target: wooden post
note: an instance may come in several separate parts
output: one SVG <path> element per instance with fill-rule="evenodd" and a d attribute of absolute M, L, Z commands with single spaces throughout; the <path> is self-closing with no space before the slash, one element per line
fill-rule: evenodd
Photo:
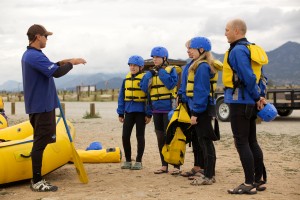
<path fill-rule="evenodd" d="M 114 89 L 112 89 L 112 101 L 114 101 Z"/>
<path fill-rule="evenodd" d="M 20 92 L 18 95 L 19 101 L 22 101 L 22 96 Z"/>
<path fill-rule="evenodd" d="M 11 102 L 11 114 L 14 115 L 15 115 L 15 102 Z"/>
<path fill-rule="evenodd" d="M 95 116 L 95 105 L 96 104 L 92 103 L 90 105 L 90 116 L 93 116 L 91 117 Z"/>

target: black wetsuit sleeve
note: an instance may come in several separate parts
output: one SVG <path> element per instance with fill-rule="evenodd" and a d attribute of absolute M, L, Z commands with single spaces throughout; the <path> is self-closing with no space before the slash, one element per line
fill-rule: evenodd
<path fill-rule="evenodd" d="M 73 65 L 69 62 L 67 62 L 67 63 L 61 66 L 53 73 L 53 77 L 58 78 L 65 75 L 66 74 L 73 68 Z"/>

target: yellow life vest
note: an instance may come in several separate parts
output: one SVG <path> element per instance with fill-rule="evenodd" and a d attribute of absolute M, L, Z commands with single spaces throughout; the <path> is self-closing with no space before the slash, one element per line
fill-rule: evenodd
<path fill-rule="evenodd" d="M 0 95 L 0 109 L 3 110 L 4 109 L 4 105 L 2 97 Z"/>
<path fill-rule="evenodd" d="M 124 100 L 126 101 L 130 101 L 132 100 L 136 102 L 145 102 L 147 98 L 147 97 L 146 93 L 141 90 L 140 86 L 140 82 L 143 77 L 145 74 L 146 73 L 141 73 L 134 77 L 131 76 L 133 75 L 129 72 L 126 76 L 125 83 L 125 96 Z"/>
<path fill-rule="evenodd" d="M 176 72 L 178 75 L 182 72 L 182 68 L 180 66 L 174 65 L 173 67 L 175 68 Z"/>
<path fill-rule="evenodd" d="M 175 132 L 174 137 L 169 145 L 165 144 L 162 149 L 162 153 L 164 157 L 164 159 L 167 163 L 175 165 L 183 165 L 184 163 L 186 148 L 186 137 L 180 127 L 177 127 Z"/>
<path fill-rule="evenodd" d="M 163 83 L 160 79 L 158 75 L 156 75 L 152 77 L 152 81 L 150 93 L 151 100 L 154 101 L 164 99 L 168 99 L 175 98 L 177 90 L 177 87 L 175 87 L 172 89 L 171 90 L 167 89 Z M 167 66 L 165 69 L 168 72 L 166 73 L 170 73 L 174 66 Z"/>
<path fill-rule="evenodd" d="M 167 135 L 166 136 L 166 142 L 162 149 L 162 153 L 165 161 L 170 164 L 176 165 L 180 165 L 184 164 L 185 155 L 186 149 L 186 137 L 183 131 L 184 131 L 190 127 L 190 117 L 185 106 L 184 106 L 181 102 L 176 109 L 175 108 L 174 113 L 171 118 L 166 131 Z"/>
<path fill-rule="evenodd" d="M 8 123 L 6 119 L 3 115 L 0 114 L 0 129 L 2 129 L 8 127 Z"/>
<path fill-rule="evenodd" d="M 218 71 L 222 71 L 223 67 L 223 64 L 218 60 L 214 60 L 214 66 L 217 71 L 211 79 L 210 77 L 210 96 L 214 97 L 213 96 L 213 92 L 214 93 L 217 87 L 218 75 Z M 189 71 L 188 73 L 188 77 L 186 89 L 186 95 L 189 97 L 193 97 L 194 91 L 194 84 L 195 72 L 193 71 Z M 197 62 L 198 66 L 202 63 L 204 62 L 208 63 L 207 62 L 206 60 L 202 60 L 202 61 Z"/>
<path fill-rule="evenodd" d="M 262 66 L 268 64 L 268 58 L 266 53 L 260 46 L 253 44 L 250 44 L 246 45 L 250 52 L 251 63 L 251 67 L 253 71 L 253 72 L 256 76 L 256 83 L 258 83 L 261 77 L 261 72 Z M 222 79 L 224 86 L 230 88 L 234 88 L 233 82 L 234 78 L 234 73 L 228 62 L 228 55 L 229 51 L 226 51 L 224 58 L 223 65 L 223 72 Z"/>

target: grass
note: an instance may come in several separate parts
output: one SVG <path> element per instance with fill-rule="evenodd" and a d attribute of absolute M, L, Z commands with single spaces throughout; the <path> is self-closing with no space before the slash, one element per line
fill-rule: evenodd
<path fill-rule="evenodd" d="M 97 118 L 101 118 L 100 114 L 98 113 L 93 114 L 95 115 L 90 115 L 92 114 L 88 112 L 87 111 L 83 117 L 83 119 L 88 119 Z"/>

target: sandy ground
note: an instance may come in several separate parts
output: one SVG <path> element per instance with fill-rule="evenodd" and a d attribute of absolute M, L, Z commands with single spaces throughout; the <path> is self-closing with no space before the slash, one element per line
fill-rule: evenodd
<path fill-rule="evenodd" d="M 216 174 L 216 183 L 210 186 L 191 186 L 190 181 L 183 177 L 166 174 L 156 175 L 152 172 L 160 167 L 160 162 L 153 122 L 146 126 L 146 147 L 143 159 L 143 171 L 120 170 L 120 163 L 114 163 L 84 164 L 89 177 L 89 184 L 80 184 L 73 164 L 68 164 L 47 175 L 46 179 L 60 188 L 57 192 L 43 193 L 32 192 L 29 188 L 29 181 L 0 186 L 0 200 L 20 199 L 25 200 L 60 200 L 64 199 L 81 200 L 92 200 L 147 199 L 159 199 L 164 200 L 171 199 L 194 200 L 198 199 L 213 200 L 236 199 L 279 200 L 283 199 L 294 200 L 300 200 L 300 123 L 300 111 L 294 111 L 290 117 L 284 118 L 279 117 L 271 123 L 262 123 L 257 126 L 258 139 L 263 149 L 268 176 L 267 190 L 251 196 L 245 195 L 233 195 L 227 194 L 227 190 L 243 182 L 243 174 L 241 165 L 233 143 L 232 135 L 229 123 L 220 123 L 221 135 L 221 140 L 215 143 L 217 155 Z M 100 141 L 104 148 L 120 146 L 123 151 L 121 139 L 122 124 L 118 122 L 116 112 L 117 102 L 95 102 L 96 112 L 102 117 L 95 119 L 83 119 L 84 114 L 89 111 L 90 103 L 66 102 L 66 116 L 75 126 L 77 136 L 75 140 L 76 149 L 85 149 L 92 141 Z M 23 104 L 18 102 L 16 106 L 16 115 L 10 115 L 10 103 L 5 104 L 6 113 L 9 117 L 10 125 L 27 120 Z M 184 171 L 190 169 L 193 165 L 193 157 L 192 148 L 187 148 L 185 164 L 181 167 Z M 136 155 L 136 140 L 133 133 L 132 139 L 133 159 Z"/>

